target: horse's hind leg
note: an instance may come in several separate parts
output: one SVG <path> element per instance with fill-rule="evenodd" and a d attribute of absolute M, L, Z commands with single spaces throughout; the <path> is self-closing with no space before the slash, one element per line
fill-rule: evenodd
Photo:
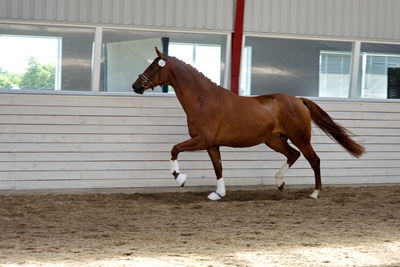
<path fill-rule="evenodd" d="M 219 146 L 215 146 L 215 147 L 208 148 L 207 151 L 212 161 L 212 162 L 215 172 L 217 179 L 217 186 L 216 191 L 209 194 L 208 197 L 211 200 L 219 200 L 226 195 L 226 191 L 225 186 L 224 179 L 222 176 L 222 166 L 220 153 Z"/>
<path fill-rule="evenodd" d="M 266 142 L 266 145 L 270 147 L 272 149 L 280 153 L 281 153 L 287 157 L 287 161 L 275 175 L 276 183 L 278 189 L 282 191 L 284 188 L 285 183 L 283 179 L 285 174 L 287 171 L 295 162 L 300 156 L 300 152 L 295 149 L 288 144 L 287 141 L 288 138 L 284 135 L 278 134 L 273 136 L 270 140 Z"/>
<path fill-rule="evenodd" d="M 310 198 L 317 199 L 322 188 L 320 169 L 320 159 L 315 152 L 313 148 L 309 142 L 305 143 L 301 142 L 302 143 L 297 143 L 293 142 L 299 149 L 304 156 L 310 164 L 314 172 L 315 176 L 315 189 L 311 195 L 310 194 Z"/>

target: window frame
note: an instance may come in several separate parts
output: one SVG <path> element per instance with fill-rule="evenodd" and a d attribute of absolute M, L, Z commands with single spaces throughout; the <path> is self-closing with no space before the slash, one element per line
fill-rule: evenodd
<path fill-rule="evenodd" d="M 102 34 L 104 29 L 117 29 L 137 31 L 147 31 L 177 33 L 208 34 L 226 35 L 226 45 L 225 56 L 224 80 L 222 86 L 226 88 L 230 88 L 230 72 L 232 41 L 232 31 L 214 30 L 193 30 L 181 29 L 128 26 L 90 24 L 74 23 L 47 22 L 41 21 L 40 22 L 32 21 L 8 20 L 1 19 L 0 24 L 54 26 L 69 27 L 94 29 L 95 32 L 93 44 L 93 48 L 91 86 L 90 91 L 47 90 L 14 90 L 2 89 L 0 93 L 16 93 L 47 94 L 86 95 L 90 94 L 95 95 L 106 95 L 131 96 L 131 93 L 123 92 L 100 92 L 100 82 Z M 351 77 L 349 94 L 349 98 L 329 97 L 308 97 L 311 99 L 319 100 L 342 101 L 388 102 L 400 102 L 400 99 L 365 98 L 357 97 L 357 87 L 361 49 L 361 43 L 400 45 L 400 41 L 370 40 L 366 38 L 336 38 L 313 36 L 306 36 L 274 34 L 266 33 L 244 32 L 242 44 L 242 49 L 244 48 L 246 37 L 257 37 L 287 39 L 312 40 L 323 41 L 336 41 L 351 42 L 352 46 Z M 174 93 L 170 94 L 166 93 L 150 93 L 145 96 L 174 96 Z"/>
<path fill-rule="evenodd" d="M 57 42 L 57 46 L 56 51 L 57 57 L 56 61 L 54 65 L 55 69 L 54 78 L 54 89 L 36 89 L 34 88 L 28 90 L 38 90 L 55 91 L 60 91 L 61 89 L 61 78 L 62 74 L 61 67 L 62 69 L 61 62 L 61 57 L 62 37 L 44 36 L 27 35 L 11 34 L 0 34 L 0 38 L 2 37 L 23 38 L 27 39 L 31 38 L 38 39 L 49 39 L 56 40 Z M 27 90 L 29 89 L 11 89 L 14 90 Z M 4 90 L 6 89 L 1 89 Z"/>
<path fill-rule="evenodd" d="M 359 71 L 359 67 L 361 51 L 361 44 L 364 43 L 378 44 L 399 45 L 400 47 L 400 39 L 398 42 L 392 41 L 384 41 L 363 39 L 347 38 L 331 38 L 327 37 L 307 36 L 299 36 L 293 35 L 293 36 L 274 34 L 264 33 L 244 32 L 243 37 L 242 48 L 242 52 L 245 46 L 247 37 L 252 37 L 271 38 L 293 40 L 327 41 L 346 42 L 350 42 L 352 45 L 351 58 L 350 81 L 349 95 L 347 98 L 339 97 L 317 97 L 313 96 L 308 98 L 316 100 L 346 101 L 350 101 L 381 102 L 400 102 L 400 99 L 376 98 L 362 98 L 357 96 L 357 86 Z"/>
<path fill-rule="evenodd" d="M 0 20 L 0 24 L 19 25 L 58 26 L 62 27 L 85 28 L 94 29 L 94 36 L 92 54 L 91 86 L 89 91 L 77 91 L 61 90 L 34 90 L 38 94 L 72 94 L 77 95 L 82 94 L 86 95 L 89 93 L 103 95 L 131 95 L 131 92 L 104 92 L 100 91 L 101 71 L 102 43 L 103 30 L 108 29 L 138 31 L 166 32 L 171 33 L 207 34 L 212 35 L 218 35 L 225 36 L 226 47 L 225 51 L 220 52 L 225 54 L 225 61 L 222 63 L 226 66 L 223 73 L 224 81 L 221 85 L 226 88 L 230 88 L 230 81 L 229 77 L 230 73 L 231 47 L 231 32 L 218 30 L 206 31 L 207 30 L 164 29 L 147 27 L 107 25 L 64 23 L 59 23 L 55 22 L 53 23 L 24 21 L 6 20 Z M 24 93 L 28 92 L 32 94 L 31 90 L 22 90 L 24 89 L 17 90 L 1 89 L 0 93 L 17 93 L 15 92 Z M 169 93 L 158 93 L 150 92 L 145 96 L 161 96 L 171 94 Z M 173 92 L 172 95 L 176 95 Z"/>
<path fill-rule="evenodd" d="M 147 27 L 142 28 L 137 27 L 104 25 L 105 26 L 96 26 L 94 42 L 94 52 L 93 61 L 92 78 L 95 80 L 92 80 L 92 92 L 98 92 L 99 94 L 122 95 L 130 95 L 130 92 L 104 92 L 100 90 L 101 76 L 101 70 L 103 30 L 107 29 L 114 30 L 144 31 L 175 33 L 201 34 L 220 35 L 225 36 L 226 40 L 226 47 L 225 51 L 221 51 L 221 53 L 225 53 L 225 60 L 224 65 L 229 67 L 225 67 L 224 72 L 224 81 L 222 87 L 229 88 L 230 84 L 229 73 L 230 75 L 231 45 L 231 36 L 230 32 L 226 31 L 211 31 L 191 30 L 163 29 Z M 150 91 L 146 93 L 146 96 L 160 96 L 171 95 L 175 96 L 175 92 L 162 93 L 152 92 Z"/>

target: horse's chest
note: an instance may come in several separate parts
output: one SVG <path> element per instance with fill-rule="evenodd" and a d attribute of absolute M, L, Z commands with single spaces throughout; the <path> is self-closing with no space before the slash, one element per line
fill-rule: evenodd
<path fill-rule="evenodd" d="M 200 136 L 207 137 L 215 135 L 216 127 L 215 125 L 206 120 L 192 120 L 188 119 L 187 121 L 188 127 L 188 132 L 191 137 Z"/>

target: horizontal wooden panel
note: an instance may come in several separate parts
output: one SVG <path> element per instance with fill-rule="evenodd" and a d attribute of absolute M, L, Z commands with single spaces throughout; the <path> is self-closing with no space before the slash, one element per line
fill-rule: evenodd
<path fill-rule="evenodd" d="M 113 178 L 130 179 L 152 179 L 172 177 L 170 173 L 162 170 L 112 170 L 108 171 L 98 170 L 93 171 L 89 170 L 81 171 L 69 170 L 67 171 L 39 171 L 1 172 L 0 180 L 47 180 L 70 179 L 109 179 Z M 345 169 L 324 169 L 322 172 L 322 177 L 337 176 L 397 176 L 400 171 L 400 168 L 349 168 Z M 261 177 L 274 177 L 276 170 L 274 169 L 228 169 L 224 171 L 224 177 L 228 178 Z M 189 178 L 198 179 L 205 177 L 215 177 L 214 171 L 210 169 L 206 169 L 204 170 L 191 170 L 187 172 Z M 312 169 L 290 169 L 285 177 L 308 176 L 313 177 L 314 175 Z"/>
<path fill-rule="evenodd" d="M 58 106 L 81 107 L 117 107 L 140 108 L 148 107 L 149 108 L 175 108 L 179 106 L 179 103 L 176 97 L 170 96 L 172 97 L 164 96 L 157 97 L 133 96 L 113 96 L 79 95 L 61 95 L 51 94 L 47 95 L 35 94 L 3 94 L 2 92 L 0 100 L 0 105 L 11 105 L 9 104 L 20 106 Z"/>
<path fill-rule="evenodd" d="M 170 152 L 174 144 L 164 143 L 109 143 L 104 142 L 100 143 L 2 143 L 2 150 L 6 152 L 75 152 L 132 152 L 138 151 L 157 152 Z M 365 147 L 367 152 L 391 151 L 396 152 L 400 151 L 400 144 L 392 144 L 389 146 L 385 144 L 366 144 Z M 314 144 L 313 147 L 316 152 L 345 151 L 340 145 L 333 143 L 329 144 Z M 235 148 L 223 147 L 221 151 L 223 152 L 238 151 L 245 151 L 249 152 L 256 151 L 271 151 L 271 149 L 264 145 L 245 148 Z"/>
<path fill-rule="evenodd" d="M 118 117 L 141 116 L 151 117 L 154 116 L 167 116 L 184 117 L 185 115 L 181 108 L 139 108 L 135 107 L 131 108 L 117 107 L 104 107 L 62 106 L 34 106 L 24 105 L 20 106 L 14 105 L 0 105 L 0 114 L 21 115 L 47 115 L 70 116 L 79 116 L 83 115 L 88 116 L 109 116 Z"/>
<path fill-rule="evenodd" d="M 2 125 L 0 128 L 0 133 L 90 133 L 94 134 L 98 133 L 109 134 L 129 133 L 134 134 L 152 134 L 156 133 L 175 134 L 183 134 L 187 133 L 187 126 L 159 126 L 155 125 L 135 126 L 137 125 L 127 126 L 123 125 L 118 127 L 111 125 L 43 125 Z"/>
<path fill-rule="evenodd" d="M 168 143 L 172 145 L 183 141 L 190 137 L 186 134 L 165 134 L 161 133 L 157 134 L 132 134 L 128 133 L 124 134 L 103 134 L 99 133 L 95 134 L 87 134 L 81 133 L 73 134 L 59 133 L 49 134 L 45 133 L 31 134 L 16 133 L 14 134 L 0 134 L 0 143 L 99 143 L 103 142 L 110 143 Z M 400 144 L 400 136 L 362 136 L 361 139 L 363 144 Z M 323 133 L 318 133 L 319 135 L 312 135 L 312 144 L 337 144 Z"/>
<path fill-rule="evenodd" d="M 153 134 L 157 133 L 172 134 L 187 134 L 187 125 L 177 126 L 168 126 L 146 125 L 142 125 L 138 126 L 134 125 L 120 125 L 117 127 L 113 125 L 50 125 L 52 124 L 38 125 L 34 124 L 30 125 L 14 125 L 16 124 L 8 125 L 7 124 L 0 127 L 0 133 L 90 133 L 97 134 L 95 133 L 109 134 L 113 133 L 118 134 L 118 133 L 129 134 L 127 133 L 136 134 Z M 364 136 L 362 135 L 379 136 L 400 136 L 400 128 L 387 128 L 383 129 L 375 128 L 358 128 L 348 127 L 348 130 L 357 135 Z M 314 136 L 318 134 L 319 130 L 313 132 Z"/>
<path fill-rule="evenodd" d="M 361 102 L 353 101 L 345 101 L 341 102 L 335 101 L 314 101 L 322 108 L 327 111 L 332 112 L 339 111 L 344 112 L 342 111 L 351 112 L 372 112 L 385 113 L 400 112 L 400 108 L 397 102 L 375 102 L 359 101 Z"/>
<path fill-rule="evenodd" d="M 185 114 L 175 98 L 167 97 L 125 97 L 97 96 L 41 95 L 6 94 L 0 101 L 0 176 L 0 183 L 6 188 L 50 188 L 111 187 L 172 186 L 176 185 L 169 172 L 170 151 L 173 145 L 188 138 Z M 321 159 L 321 170 L 324 183 L 329 180 L 333 183 L 357 183 L 361 181 L 374 181 L 397 182 L 400 171 L 400 114 L 397 103 L 316 101 L 339 123 L 358 135 L 355 139 L 366 147 L 367 151 L 360 159 L 355 159 L 314 125 L 312 139 L 313 146 Z M 274 184 L 274 175 L 286 160 L 284 156 L 271 150 L 263 144 L 254 147 L 246 148 L 232 148 L 222 147 L 221 152 L 225 177 L 237 184 Z M 195 185 L 215 185 L 215 175 L 207 152 L 201 151 L 190 153 L 181 153 L 179 157 L 182 170 L 189 175 L 188 183 Z M 287 174 L 287 180 L 296 183 L 314 183 L 313 172 L 306 160 L 302 156 Z"/>
<path fill-rule="evenodd" d="M 0 181 L 0 188 L 8 190 L 37 189 L 69 189 L 92 188 L 125 188 L 129 187 L 134 188 L 139 188 L 164 187 L 168 190 L 174 190 L 179 191 L 182 189 L 176 185 L 175 181 L 168 179 L 150 179 L 146 180 L 118 179 L 109 179 L 105 180 L 65 180 L 33 181 Z M 357 177 L 345 176 L 347 177 L 333 177 L 325 178 L 323 182 L 324 185 L 343 185 L 351 183 L 352 184 L 376 184 L 400 182 L 399 180 L 392 176 L 380 177 L 371 176 Z M 229 187 L 232 186 L 260 185 L 275 186 L 275 180 L 272 178 L 248 178 L 244 179 L 238 178 L 225 179 L 228 187 L 228 194 L 234 194 Z M 310 187 L 310 193 L 313 189 L 314 181 L 313 177 L 300 177 L 287 178 L 285 180 L 287 189 L 294 185 L 306 185 Z M 215 179 L 211 178 L 206 178 L 204 179 L 189 179 L 186 184 L 188 186 L 215 186 Z M 323 198 L 324 191 L 320 194 Z M 330 188 L 325 188 L 326 192 Z M 205 198 L 208 193 L 205 193 Z"/>
<path fill-rule="evenodd" d="M 154 134 L 150 135 L 146 134 L 81 134 L 67 134 L 63 133 L 53 134 L 47 134 L 0 134 L 0 143 L 72 143 L 99 143 L 103 142 L 112 143 L 160 143 L 170 143 L 172 144 L 180 142 L 187 139 L 189 135 L 183 134 L 184 135 L 172 134 Z"/>
<path fill-rule="evenodd" d="M 30 125 L 34 124 L 47 125 L 51 124 L 54 125 L 117 125 L 158 125 L 179 126 L 187 124 L 185 116 L 169 116 L 160 112 L 160 116 L 91 116 L 77 115 L 73 116 L 57 115 L 9 115 L 3 114 L 0 118 L 0 124 L 8 125 L 13 124 L 18 125 L 22 125 L 26 124 Z M 400 120 L 370 120 L 340 119 L 335 121 L 345 127 L 360 128 L 370 128 L 374 127 L 381 128 L 400 128 Z"/>
<path fill-rule="evenodd" d="M 336 176 L 322 177 L 322 182 L 323 186 L 330 185 L 347 185 L 351 184 L 355 185 L 378 184 L 400 184 L 400 177 L 395 175 L 393 176 L 386 175 L 384 176 L 375 175 L 371 176 L 351 176 L 347 175 L 345 176 Z M 298 176 L 300 177 L 285 177 L 285 185 L 288 189 L 292 185 L 301 185 L 308 184 L 313 186 L 314 182 L 313 177 L 304 177 Z M 264 184 L 270 185 L 273 184 L 270 178 L 262 178 Z M 323 195 L 324 190 L 322 194 Z M 325 189 L 326 190 L 330 189 Z"/>
<path fill-rule="evenodd" d="M 177 185 L 176 181 L 170 178 L 144 179 L 139 180 L 129 179 L 84 180 L 58 180 L 36 181 L 0 181 L 0 188 L 5 189 L 12 189 L 16 190 L 25 189 L 64 189 L 97 188 L 127 188 L 125 187 L 137 188 L 146 187 L 144 188 L 155 187 L 166 187 L 178 191 L 182 189 L 181 187 Z M 226 179 L 227 186 L 248 185 L 261 184 L 261 178 L 249 178 L 245 179 L 235 179 L 237 178 Z M 193 186 L 215 186 L 216 182 L 216 178 L 205 178 L 201 179 L 188 179 L 184 186 L 188 187 Z M 275 182 L 271 180 L 269 184 L 273 185 Z"/>
<path fill-rule="evenodd" d="M 50 153 L 46 152 L 0 152 L 0 161 L 30 161 L 34 162 L 43 161 L 65 161 L 65 162 L 78 160 L 83 161 L 87 160 L 90 161 L 96 160 L 105 161 L 119 161 L 123 160 L 134 161 L 146 161 L 169 160 L 171 156 L 169 152 L 148 152 L 145 151 L 141 152 L 57 152 Z M 247 161 L 256 160 L 287 160 L 284 156 L 278 153 L 270 151 L 261 152 L 257 151 L 251 152 L 238 150 L 233 152 L 222 152 L 222 161 L 235 160 Z M 370 160 L 380 160 L 391 159 L 400 160 L 400 152 L 380 152 L 369 152 L 363 155 L 361 159 Z M 345 152 L 330 152 L 319 152 L 318 155 L 322 160 L 350 160 L 354 159 L 352 156 Z M 179 154 L 179 159 L 186 160 L 209 160 L 208 152 L 202 151 L 196 152 L 188 152 Z"/>
<path fill-rule="evenodd" d="M 126 179 L 108 179 L 106 180 L 64 180 L 32 181 L 0 181 L 0 187 L 4 190 L 41 189 L 70 189 L 93 188 L 139 188 L 164 187 L 168 190 L 173 190 L 180 191 L 182 188 L 177 186 L 175 181 L 170 179 L 144 179 L 140 180 Z M 334 177 L 324 178 L 323 185 L 330 185 L 361 184 L 376 184 L 400 182 L 400 180 L 392 176 L 380 177 L 371 176 L 357 177 L 347 176 L 345 177 Z M 275 180 L 272 178 L 249 178 L 244 179 L 236 178 L 226 179 L 228 194 L 234 194 L 229 187 L 232 186 L 260 185 L 275 186 Z M 285 178 L 286 188 L 290 188 L 293 185 L 305 185 L 310 187 L 310 193 L 313 189 L 314 181 L 313 177 L 301 177 Z M 202 179 L 188 179 L 185 186 L 215 186 L 215 179 L 211 178 L 206 178 Z M 324 191 L 320 194 L 323 198 Z M 330 188 L 325 188 L 326 192 Z M 209 193 L 205 193 L 205 197 Z"/>
<path fill-rule="evenodd" d="M 105 171 L 118 170 L 160 170 L 168 172 L 171 165 L 167 159 L 163 161 L 75 161 L 71 161 L 67 162 L 63 161 L 53 162 L 50 165 L 48 161 L 36 162 L 14 162 L 0 162 L 0 172 L 23 171 L 45 171 L 94 170 L 101 170 Z M 360 160 L 321 160 L 321 169 L 325 169 L 364 168 L 400 168 L 398 164 L 398 160 Z M 224 170 L 233 169 L 251 169 L 255 168 L 262 169 L 271 169 L 276 171 L 281 168 L 284 162 L 283 160 L 245 161 L 240 161 L 230 160 L 221 162 Z M 186 171 L 197 170 L 214 169 L 210 160 L 188 161 L 184 160 L 180 162 L 180 169 Z M 299 159 L 291 168 L 291 170 L 300 169 L 310 169 L 310 164 L 304 159 Z"/>
<path fill-rule="evenodd" d="M 125 108 L 116 106 L 114 107 L 96 107 L 74 106 L 40 106 L 20 105 L 22 106 L 14 105 L 0 105 L 0 114 L 7 115 L 5 114 L 16 115 L 35 115 L 52 116 L 56 115 L 61 116 L 97 116 L 127 117 L 134 116 L 144 116 L 148 117 L 157 116 L 168 117 L 172 116 L 177 117 L 186 117 L 180 105 L 174 108 L 162 108 L 152 107 L 148 108 L 130 107 Z M 385 121 L 383 120 L 399 121 L 400 119 L 397 112 L 350 111 L 346 111 L 343 109 L 340 111 L 327 111 L 332 118 L 339 120 L 374 120 Z"/>
<path fill-rule="evenodd" d="M 37 124 L 46 125 L 50 124 L 55 125 L 125 125 L 159 125 L 180 126 L 186 124 L 186 117 L 169 117 L 165 115 L 157 117 L 153 116 L 152 117 L 136 116 L 123 117 L 111 116 L 67 116 L 45 115 L 41 116 L 35 115 L 2 115 L 0 118 L 0 124 L 14 124 L 19 125 L 30 124 L 28 125 Z"/>
<path fill-rule="evenodd" d="M 352 120 L 373 121 L 377 120 L 382 121 L 388 120 L 391 121 L 396 121 L 396 122 L 400 121 L 399 113 L 397 112 L 386 112 L 374 111 L 376 112 L 370 111 L 346 111 L 345 109 L 342 111 L 328 111 L 329 114 L 333 119 L 338 120 Z"/>
<path fill-rule="evenodd" d="M 51 94 L 47 95 L 31 94 L 13 94 L 1 93 L 2 97 L 0 99 L 0 105 L 27 106 L 50 106 L 89 107 L 112 108 L 116 107 L 123 108 L 155 108 L 159 109 L 166 108 L 180 108 L 180 105 L 176 97 L 170 96 L 149 97 L 147 96 L 107 96 L 85 95 L 78 96 L 76 95 L 55 95 Z M 374 102 L 370 101 L 366 102 L 362 101 L 345 101 L 341 102 L 337 101 L 329 101 L 319 100 L 315 102 L 328 112 L 353 112 L 377 112 L 382 113 L 387 112 L 391 113 L 396 112 L 400 112 L 400 108 L 397 102 Z"/>

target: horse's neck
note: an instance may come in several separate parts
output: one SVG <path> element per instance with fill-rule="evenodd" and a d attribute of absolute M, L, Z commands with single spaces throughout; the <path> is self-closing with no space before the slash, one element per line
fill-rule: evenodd
<path fill-rule="evenodd" d="M 173 70 L 173 76 L 172 74 L 171 84 L 174 89 L 178 99 L 187 115 L 189 116 L 194 113 L 198 112 L 199 108 L 204 107 L 204 105 L 207 105 L 207 97 L 213 97 L 214 95 L 220 88 L 211 82 L 201 74 L 184 67 L 184 72 L 175 70 Z"/>

